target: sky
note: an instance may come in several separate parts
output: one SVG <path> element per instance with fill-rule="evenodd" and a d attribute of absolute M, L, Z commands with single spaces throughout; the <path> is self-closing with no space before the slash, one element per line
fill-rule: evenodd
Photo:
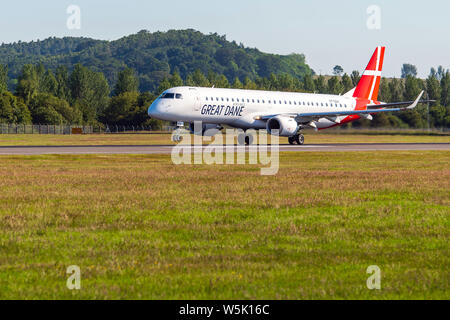
<path fill-rule="evenodd" d="M 152 32 L 192 28 L 207 34 L 215 32 L 248 47 L 255 47 L 265 52 L 282 54 L 305 53 L 307 63 L 319 74 L 331 74 L 333 66 L 340 64 L 348 74 L 353 70 L 363 71 L 376 46 L 383 45 L 387 47 L 383 75 L 400 77 L 402 63 L 411 63 L 417 66 L 420 77 L 427 77 L 431 68 L 440 65 L 450 69 L 450 0 L 343 0 L 339 1 L 313 0 L 230 0 L 223 1 L 203 0 L 180 0 L 162 1 L 140 0 L 36 0 L 3 1 L 0 13 L 0 43 L 40 40 L 53 36 L 83 36 L 97 39 L 114 40 L 144 29 Z M 66 22 L 71 15 L 66 12 L 69 5 L 77 5 L 80 9 L 80 29 L 69 29 Z"/>

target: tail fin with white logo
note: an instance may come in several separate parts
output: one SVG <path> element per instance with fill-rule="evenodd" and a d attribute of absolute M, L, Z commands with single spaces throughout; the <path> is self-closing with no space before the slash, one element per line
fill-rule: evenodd
<path fill-rule="evenodd" d="M 376 101 L 378 96 L 378 92 L 381 79 L 381 75 L 383 64 L 385 51 L 385 47 L 380 46 L 376 48 L 374 53 L 367 66 L 358 84 L 353 93 L 353 97 L 363 99 L 371 100 Z"/>

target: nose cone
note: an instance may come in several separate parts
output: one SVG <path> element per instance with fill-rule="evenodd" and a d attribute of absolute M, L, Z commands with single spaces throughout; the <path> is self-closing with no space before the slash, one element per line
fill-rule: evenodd
<path fill-rule="evenodd" d="M 159 108 L 159 99 L 156 99 L 151 105 L 148 110 L 148 115 L 152 118 L 157 118 L 160 113 Z"/>

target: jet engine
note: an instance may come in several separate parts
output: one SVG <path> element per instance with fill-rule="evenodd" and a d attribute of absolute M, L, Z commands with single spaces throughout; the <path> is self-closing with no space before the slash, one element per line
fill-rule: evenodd
<path fill-rule="evenodd" d="M 297 133 L 298 129 L 298 125 L 296 121 L 292 118 L 284 116 L 277 116 L 268 120 L 266 126 L 267 132 L 270 134 L 274 134 L 272 130 L 278 130 L 278 136 L 290 137 L 295 135 Z"/>
<path fill-rule="evenodd" d="M 205 136 L 212 136 L 216 135 L 219 131 L 223 129 L 223 127 L 217 124 L 202 124 L 201 132 L 197 132 L 196 127 L 195 129 L 194 123 L 190 123 L 189 127 L 190 129 L 191 134 L 193 134 Z"/>

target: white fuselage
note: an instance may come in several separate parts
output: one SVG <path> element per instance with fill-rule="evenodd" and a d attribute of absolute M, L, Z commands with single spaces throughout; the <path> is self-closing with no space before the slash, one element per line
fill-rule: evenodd
<path fill-rule="evenodd" d="M 332 95 L 249 90 L 189 87 L 177 87 L 165 91 L 149 108 L 148 113 L 151 117 L 163 120 L 189 122 L 202 121 L 203 123 L 227 125 L 233 127 L 245 129 L 266 129 L 266 121 L 259 120 L 260 117 L 281 114 L 297 114 L 317 112 L 326 112 L 349 111 L 354 110 L 356 106 L 356 99 L 352 97 Z M 337 125 L 333 121 L 323 118 L 315 122 L 317 128 L 321 129 Z"/>

